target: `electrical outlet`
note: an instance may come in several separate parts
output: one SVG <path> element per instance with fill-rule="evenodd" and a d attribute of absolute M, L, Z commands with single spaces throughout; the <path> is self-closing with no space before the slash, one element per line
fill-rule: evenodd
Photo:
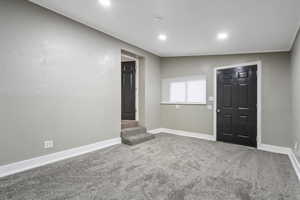
<path fill-rule="evenodd" d="M 44 141 L 44 147 L 45 149 L 52 148 L 53 148 L 54 145 L 53 140 L 48 140 L 50 141 Z"/>
<path fill-rule="evenodd" d="M 213 102 L 214 101 L 214 97 L 212 96 L 210 96 L 209 99 L 209 101 Z"/>

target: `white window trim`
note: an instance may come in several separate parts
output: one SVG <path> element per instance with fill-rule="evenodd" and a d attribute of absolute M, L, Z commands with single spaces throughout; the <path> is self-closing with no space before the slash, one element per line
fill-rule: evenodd
<path fill-rule="evenodd" d="M 169 102 L 176 103 L 184 103 L 188 102 L 186 100 L 187 90 L 187 86 L 186 81 L 181 80 L 183 81 L 177 80 L 179 81 L 176 81 L 169 83 L 169 100 L 171 99 L 172 93 L 172 89 L 171 85 L 174 83 L 183 83 L 184 85 L 184 91 L 185 89 L 184 93 L 185 91 L 184 101 L 177 101 L 179 102 L 175 101 L 171 101 Z"/>
<path fill-rule="evenodd" d="M 165 105 L 207 105 L 207 80 L 205 75 L 200 75 L 196 76 L 189 76 L 174 78 L 174 82 L 184 82 L 185 84 L 185 101 L 183 102 L 179 102 L 165 101 L 161 101 L 160 104 Z M 188 90 L 187 86 L 189 81 L 196 81 L 198 80 L 205 80 L 205 102 L 189 102 L 187 101 L 188 95 Z M 169 94 L 171 89 L 169 86 Z M 172 78 L 169 79 L 172 80 Z M 169 99 L 170 101 L 170 96 Z"/>
<path fill-rule="evenodd" d="M 205 93 L 204 91 L 205 95 L 205 97 L 204 101 L 206 102 L 196 102 L 188 101 L 188 82 L 196 81 L 200 81 L 198 80 L 190 80 L 186 81 L 186 95 L 185 93 L 186 97 L 186 101 L 185 103 L 195 104 L 206 105 L 207 105 L 207 81 L 205 77 L 204 79 L 201 80 L 205 80 L 204 85 L 205 83 Z"/>

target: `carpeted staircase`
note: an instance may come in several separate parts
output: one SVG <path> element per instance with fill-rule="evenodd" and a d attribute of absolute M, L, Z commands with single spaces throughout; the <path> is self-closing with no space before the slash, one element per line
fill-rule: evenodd
<path fill-rule="evenodd" d="M 122 120 L 121 123 L 121 129 L 130 128 L 137 127 L 138 125 L 138 121 L 132 120 Z"/>
<path fill-rule="evenodd" d="M 135 124 L 135 126 L 132 126 L 133 123 L 128 123 L 130 124 L 129 128 L 126 124 L 125 128 L 122 129 L 121 132 L 122 143 L 130 145 L 134 145 L 150 140 L 154 138 L 154 135 L 147 133 L 147 129 L 144 127 L 138 125 L 138 123 Z M 122 127 L 124 127 L 123 125 Z"/>

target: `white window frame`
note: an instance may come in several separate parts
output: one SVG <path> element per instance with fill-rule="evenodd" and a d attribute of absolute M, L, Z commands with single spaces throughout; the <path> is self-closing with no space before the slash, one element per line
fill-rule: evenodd
<path fill-rule="evenodd" d="M 207 88 L 206 79 L 198 79 L 196 80 L 187 80 L 186 83 L 186 92 L 185 97 L 186 95 L 186 101 L 184 102 L 192 104 L 197 104 L 206 105 L 207 103 Z M 196 100 L 196 102 L 188 101 L 188 87 L 189 89 L 188 84 L 190 82 L 195 82 L 197 81 L 204 81 L 204 92 L 205 96 L 204 101 L 200 102 L 202 101 L 197 102 Z"/>
<path fill-rule="evenodd" d="M 169 102 L 178 103 L 184 103 L 186 102 L 187 88 L 186 90 L 187 86 L 187 85 L 185 81 L 173 81 L 175 82 L 170 82 L 169 85 Z M 174 101 L 170 100 L 172 99 L 172 84 L 176 84 L 174 83 L 183 83 L 184 85 L 184 94 L 185 92 L 184 97 L 184 101 Z"/>
<path fill-rule="evenodd" d="M 207 103 L 207 83 L 206 76 L 200 75 L 196 76 L 192 76 L 180 77 L 169 79 L 164 79 L 162 80 L 162 84 L 168 85 L 168 98 L 161 101 L 161 104 L 178 105 L 206 105 Z M 205 87 L 204 85 L 205 91 L 204 90 L 205 95 L 205 100 L 201 102 L 188 102 L 188 82 L 192 82 L 193 81 L 204 81 Z M 173 102 L 170 100 L 171 96 L 171 84 L 178 82 L 184 82 L 185 84 L 185 98 L 184 102 Z M 166 98 L 165 96 L 164 98 Z M 164 83 L 165 82 L 167 83 Z"/>

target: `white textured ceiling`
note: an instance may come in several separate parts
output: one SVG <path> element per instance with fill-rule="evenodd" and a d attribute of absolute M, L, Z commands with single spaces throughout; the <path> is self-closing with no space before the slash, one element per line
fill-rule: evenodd
<path fill-rule="evenodd" d="M 99 30 L 122 40 L 160 56 L 210 55 L 215 54 L 227 54 L 280 51 L 288 51 L 291 47 L 298 28 L 300 23 L 300 0 L 111 0 L 111 7 L 107 8 L 102 7 L 97 0 L 30 0 L 35 3 Z M 219 41 L 215 38 L 218 32 L 228 32 L 229 38 L 225 41 Z M 164 32 L 169 38 L 164 42 L 157 40 L 157 35 Z M 162 20 L 154 19 L 157 17 L 162 18 Z"/>

